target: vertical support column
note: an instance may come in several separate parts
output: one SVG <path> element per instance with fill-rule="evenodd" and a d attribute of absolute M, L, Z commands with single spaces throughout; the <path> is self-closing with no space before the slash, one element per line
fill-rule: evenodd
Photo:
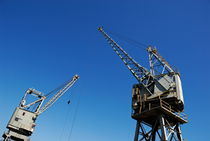
<path fill-rule="evenodd" d="M 8 132 L 7 134 L 6 132 L 2 135 L 3 139 L 3 141 L 9 141 L 9 137 L 10 139 L 9 133 L 8 135 L 9 131 L 8 130 Z"/>
<path fill-rule="evenodd" d="M 153 139 L 150 141 L 155 141 L 156 139 L 156 133 L 158 129 L 159 124 L 159 120 L 157 119 L 155 123 L 152 127 L 152 131 L 150 139 Z"/>
<path fill-rule="evenodd" d="M 151 53 L 149 53 L 149 57 L 150 69 L 150 73 L 153 75 L 155 75 L 154 66 L 152 58 L 153 58 L 153 54 Z M 151 47 L 147 48 L 151 50 Z"/>
<path fill-rule="evenodd" d="M 136 129 L 135 134 L 134 141 L 138 141 L 139 134 L 140 126 L 140 121 L 137 121 L 136 125 Z"/>
<path fill-rule="evenodd" d="M 162 115 L 160 117 L 160 128 L 162 133 L 161 137 L 161 141 L 167 141 L 167 137 L 166 130 L 165 121 Z"/>
<path fill-rule="evenodd" d="M 183 141 L 182 134 L 181 133 L 180 124 L 178 122 L 176 126 L 176 130 L 177 136 L 179 141 Z"/>
<path fill-rule="evenodd" d="M 8 132 L 4 133 L 2 137 L 3 137 L 3 141 L 30 141 L 30 138 L 27 136 L 19 133 L 13 132 L 15 131 L 8 130 Z"/>

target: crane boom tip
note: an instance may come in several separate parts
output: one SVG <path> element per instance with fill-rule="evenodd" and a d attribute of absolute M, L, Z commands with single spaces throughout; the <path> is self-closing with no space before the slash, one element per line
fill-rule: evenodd
<path fill-rule="evenodd" d="M 74 77 L 75 79 L 79 79 L 79 75 L 76 74 Z"/>
<path fill-rule="evenodd" d="M 101 26 L 97 28 L 99 29 L 97 30 L 102 31 L 103 29 L 103 27 Z"/>

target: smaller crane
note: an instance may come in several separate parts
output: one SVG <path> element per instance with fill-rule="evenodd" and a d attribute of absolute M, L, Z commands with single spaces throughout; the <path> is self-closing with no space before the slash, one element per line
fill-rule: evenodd
<path fill-rule="evenodd" d="M 45 95 L 43 93 L 31 88 L 28 89 L 25 93 L 19 105 L 15 110 L 10 120 L 7 125 L 8 130 L 7 132 L 3 134 L 4 141 L 12 141 L 10 140 L 19 141 L 30 141 L 29 137 L 31 136 L 33 132 L 36 125 L 35 122 L 38 116 L 48 109 L 50 107 L 73 86 L 75 82 L 79 79 L 79 75 L 74 75 L 72 79 L 70 80 L 65 84 L 49 93 Z M 51 95 L 51 99 L 44 105 L 43 104 L 46 99 L 50 97 Z"/>

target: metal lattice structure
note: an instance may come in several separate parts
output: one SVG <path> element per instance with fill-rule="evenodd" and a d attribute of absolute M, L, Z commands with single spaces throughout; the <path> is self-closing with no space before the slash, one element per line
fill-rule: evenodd
<path fill-rule="evenodd" d="M 30 138 L 29 138 L 32 134 L 36 125 L 36 123 L 35 122 L 38 116 L 49 108 L 62 96 L 68 91 L 79 78 L 79 76 L 75 75 L 72 79 L 67 82 L 67 83 L 53 91 L 46 95 L 43 94 L 43 93 L 31 88 L 28 89 L 25 93 L 19 105 L 15 110 L 8 124 L 7 125 L 8 131 L 3 134 L 4 141 L 30 141 Z M 51 96 L 50 100 L 48 100 L 43 106 L 44 101 Z"/>
<path fill-rule="evenodd" d="M 127 53 L 104 31 L 101 26 L 98 30 L 100 31 L 112 48 L 124 63 L 139 83 L 133 85 L 132 94 L 132 118 L 137 121 L 134 141 L 154 141 L 158 140 L 158 136 L 161 141 L 183 141 L 180 128 L 180 124 L 188 123 L 186 116 L 182 113 L 184 109 L 184 102 L 182 90 L 180 77 L 179 73 L 175 71 L 169 64 L 157 51 L 157 50 L 149 46 L 147 49 L 149 56 L 150 69 L 149 71 L 145 68 L 139 64 Z M 143 125 L 147 126 L 148 131 L 146 131 Z"/>
<path fill-rule="evenodd" d="M 147 131 L 145 127 L 145 125 L 148 129 L 148 125 L 147 125 L 142 122 L 137 121 L 135 137 L 135 139 L 133 140 L 138 141 L 138 140 L 141 141 L 145 140 L 148 141 L 157 140 L 157 138 L 162 141 L 171 141 L 173 140 L 180 141 L 184 140 L 182 138 L 181 130 L 178 122 L 175 126 L 171 126 L 164 117 L 160 116 L 161 117 L 157 118 L 155 123 L 154 126 Z M 140 139 L 139 136 L 139 135 L 141 135 Z"/>
<path fill-rule="evenodd" d="M 121 59 L 133 75 L 139 82 L 140 83 L 148 90 L 148 92 L 152 94 L 148 87 L 151 85 L 152 81 L 151 81 L 153 78 L 149 71 L 145 68 L 139 64 L 127 53 L 107 34 L 105 32 L 102 28 L 101 26 L 98 30 L 103 34 L 107 41 L 111 46 L 112 48 Z"/>

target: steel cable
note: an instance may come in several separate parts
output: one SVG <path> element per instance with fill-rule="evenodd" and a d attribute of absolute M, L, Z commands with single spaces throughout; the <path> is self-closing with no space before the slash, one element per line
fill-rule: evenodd
<path fill-rule="evenodd" d="M 126 42 L 134 45 L 134 46 L 144 50 L 147 50 L 145 49 L 149 46 L 141 42 L 135 40 L 127 37 L 123 35 L 117 33 L 111 32 L 113 31 L 106 30 L 108 34 L 109 33 L 111 35 L 112 35 L 118 38 L 119 39 L 126 41 Z"/>

